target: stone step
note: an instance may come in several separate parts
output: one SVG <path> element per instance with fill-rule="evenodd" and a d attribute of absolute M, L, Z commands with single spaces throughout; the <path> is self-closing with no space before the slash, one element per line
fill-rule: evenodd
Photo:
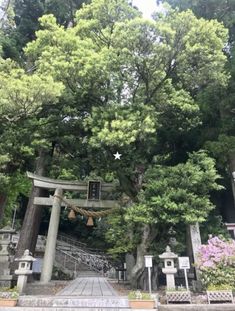
<path fill-rule="evenodd" d="M 81 270 L 77 271 L 77 277 L 81 278 L 82 277 L 99 277 L 102 275 L 94 271 L 89 270 L 79 271 Z"/>
<path fill-rule="evenodd" d="M 39 308 L 31 307 L 21 307 L 15 306 L 17 307 L 6 307 L 0 308 L 1 311 L 131 311 L 129 310 L 136 311 L 147 311 L 154 310 L 156 311 L 156 309 L 139 309 L 121 308 L 123 309 L 117 308 L 108 308 L 110 309 L 104 308 L 79 308 L 61 307 L 37 307 Z"/>
<path fill-rule="evenodd" d="M 14 307 L 0 307 L 0 311 L 131 311 L 129 310 L 136 311 L 147 311 L 154 310 L 156 311 L 156 309 L 141 309 L 119 308 L 97 308 L 87 307 L 83 308 L 69 307 L 36 307 L 38 308 L 32 307 L 21 307 L 18 306 Z M 234 304 L 214 304 L 210 305 L 204 304 L 194 305 L 196 304 L 172 305 L 174 304 L 170 305 L 159 305 L 157 309 L 157 311 L 222 311 L 220 310 L 227 311 L 235 311 Z"/>
<path fill-rule="evenodd" d="M 231 303 L 224 303 L 222 304 L 177 304 L 159 305 L 158 307 L 158 311 L 234 311 L 235 309 L 235 305 Z"/>
<path fill-rule="evenodd" d="M 106 297 L 99 297 L 81 298 L 77 298 L 73 296 L 62 296 L 64 297 L 58 296 L 21 296 L 18 301 L 18 306 L 23 307 L 32 307 L 36 308 L 41 307 L 55 307 L 84 308 L 108 308 L 108 309 L 112 308 L 121 309 L 129 307 L 128 299 L 124 297 L 112 297 L 114 296 Z"/>
<path fill-rule="evenodd" d="M 0 308 L 1 311 L 131 311 L 129 310 L 136 311 L 147 311 L 154 310 L 156 311 L 156 309 L 145 309 L 115 308 L 89 308 L 91 307 L 86 308 L 82 308 L 58 307 L 37 307 L 39 308 L 31 307 L 22 307 L 16 306 L 18 307 L 4 307 Z M 185 305 L 162 305 L 158 306 L 157 310 L 160 311 L 222 311 L 220 310 L 227 311 L 234 311 L 235 309 L 233 304 L 227 305 L 229 304 L 215 304 L 209 305 L 205 304 L 201 305 L 192 305 L 194 304 L 189 305 L 183 304 Z"/>

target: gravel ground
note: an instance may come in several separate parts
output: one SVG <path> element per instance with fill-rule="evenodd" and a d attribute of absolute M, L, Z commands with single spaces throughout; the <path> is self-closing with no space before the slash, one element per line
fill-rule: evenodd
<path fill-rule="evenodd" d="M 128 296 L 128 294 L 131 290 L 130 285 L 125 283 L 119 283 L 116 281 L 114 281 L 108 280 L 110 284 L 116 291 L 120 296 Z"/>

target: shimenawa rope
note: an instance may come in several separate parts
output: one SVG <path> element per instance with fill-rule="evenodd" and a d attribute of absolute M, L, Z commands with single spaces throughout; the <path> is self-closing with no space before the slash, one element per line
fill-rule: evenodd
<path fill-rule="evenodd" d="M 57 195 L 55 195 L 53 196 L 58 198 L 66 204 L 69 208 L 82 215 L 88 217 L 102 217 L 115 212 L 118 210 L 120 210 L 120 208 L 113 208 L 108 210 L 102 211 L 97 211 L 99 212 L 93 211 L 89 211 L 78 207 L 73 204 L 69 203 L 64 197 Z"/>

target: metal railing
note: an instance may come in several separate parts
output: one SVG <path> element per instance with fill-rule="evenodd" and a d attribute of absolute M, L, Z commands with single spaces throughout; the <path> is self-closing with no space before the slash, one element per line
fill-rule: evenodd
<path fill-rule="evenodd" d="M 74 275 L 76 275 L 79 268 L 79 264 L 83 263 L 91 270 L 100 273 L 104 275 L 113 267 L 108 260 L 105 255 L 90 253 L 87 249 L 83 249 L 81 243 L 77 241 L 79 243 L 73 243 L 72 245 L 67 242 L 74 241 L 75 241 L 66 237 L 68 240 L 63 239 L 64 244 L 57 243 L 56 251 L 57 255 L 57 261 L 59 261 L 65 269 L 74 271 Z"/>
<path fill-rule="evenodd" d="M 57 247 L 56 252 L 56 259 L 58 263 L 59 261 L 63 268 L 69 271 L 73 271 L 74 276 L 76 277 L 79 270 L 79 267 L 81 263 L 86 265 L 89 271 L 90 270 L 99 273 L 103 275 L 104 275 L 107 270 L 108 272 L 109 265 L 108 261 L 105 260 L 93 254 L 89 254 L 80 250 L 75 253 L 71 253 L 71 251 L 64 250 Z"/>

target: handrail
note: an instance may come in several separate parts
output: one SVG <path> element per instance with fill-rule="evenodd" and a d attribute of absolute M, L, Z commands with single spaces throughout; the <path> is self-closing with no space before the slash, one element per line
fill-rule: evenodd
<path fill-rule="evenodd" d="M 102 273 L 103 275 L 103 269 L 99 270 L 94 264 L 94 261 L 89 261 L 89 263 L 85 260 L 84 260 L 86 256 L 87 255 L 85 252 L 83 255 L 86 255 L 85 256 L 83 256 L 78 253 L 76 254 L 78 257 L 73 256 L 71 253 L 64 251 L 58 248 L 56 248 L 57 251 L 70 258 L 71 259 L 73 259 L 72 263 L 77 262 L 78 264 L 82 262 L 82 263 L 86 265 L 93 270 L 99 273 Z M 88 254 L 89 256 L 93 256 L 90 254 Z"/>

